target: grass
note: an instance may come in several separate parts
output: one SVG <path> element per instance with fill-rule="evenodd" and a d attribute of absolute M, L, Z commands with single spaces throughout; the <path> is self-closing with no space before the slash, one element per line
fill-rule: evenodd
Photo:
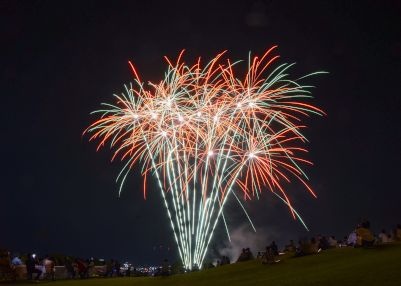
<path fill-rule="evenodd" d="M 401 245 L 389 245 L 371 249 L 361 249 L 343 248 L 330 250 L 322 252 L 317 255 L 295 258 L 287 258 L 274 265 L 263 265 L 258 261 L 243 262 L 189 274 L 166 277 L 143 277 L 73 280 L 35 283 L 39 284 L 51 284 L 55 286 L 76 286 L 80 285 L 89 286 L 126 286 L 130 285 L 137 286 L 150 286 L 155 285 L 162 286 L 175 285 L 173 286 L 186 285 L 226 286 L 247 285 L 304 286 L 323 285 L 332 286 L 359 285 L 401 285 Z M 17 285 L 33 285 L 24 283 Z"/>

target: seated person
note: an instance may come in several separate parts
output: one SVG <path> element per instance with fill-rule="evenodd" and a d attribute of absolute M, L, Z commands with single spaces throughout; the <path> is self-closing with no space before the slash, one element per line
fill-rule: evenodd
<path fill-rule="evenodd" d="M 309 255 L 318 253 L 319 246 L 319 242 L 317 242 L 315 238 L 310 239 L 312 240 L 307 240 L 303 242 L 301 250 L 304 255 Z"/>
<path fill-rule="evenodd" d="M 379 235 L 378 234 L 379 242 L 384 244 L 389 242 L 389 239 L 387 234 L 385 230 L 383 229 Z"/>
<path fill-rule="evenodd" d="M 250 250 L 249 248 L 243 248 L 241 253 L 238 259 L 237 258 L 237 262 L 247 261 L 253 259 L 253 255 Z"/>
<path fill-rule="evenodd" d="M 338 244 L 337 239 L 336 241 L 335 236 L 330 236 L 328 240 L 329 247 L 332 248 L 336 248 Z"/>
<path fill-rule="evenodd" d="M 350 233 L 347 239 L 347 246 L 351 246 L 354 247 L 357 243 L 357 236 L 356 231 L 354 231 Z"/>
<path fill-rule="evenodd" d="M 22 261 L 18 255 L 17 255 L 12 259 L 11 264 L 14 266 L 18 266 L 23 264 Z"/>
<path fill-rule="evenodd" d="M 246 254 L 247 260 L 251 260 L 254 259 L 253 253 L 249 250 L 251 249 L 249 248 L 246 249 Z"/>
<path fill-rule="evenodd" d="M 292 241 L 291 239 L 289 244 L 285 246 L 284 251 L 285 252 L 295 252 L 296 248 L 296 247 L 293 240 Z"/>
<path fill-rule="evenodd" d="M 373 245 L 374 241 L 374 237 L 371 231 L 364 225 L 360 225 L 356 230 L 357 240 L 357 244 L 355 245 L 365 247 Z"/>
<path fill-rule="evenodd" d="M 264 255 L 262 257 L 262 264 L 270 264 L 275 262 L 275 256 L 274 251 L 271 246 L 267 246 Z"/>

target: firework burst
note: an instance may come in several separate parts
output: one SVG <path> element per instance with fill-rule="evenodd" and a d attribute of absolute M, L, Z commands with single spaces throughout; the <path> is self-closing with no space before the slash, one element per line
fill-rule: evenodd
<path fill-rule="evenodd" d="M 307 140 L 301 132 L 303 118 L 312 114 L 323 115 L 322 111 L 307 102 L 310 97 L 309 87 L 300 83 L 303 78 L 296 80 L 288 80 L 288 71 L 293 64 L 283 64 L 270 68 L 279 56 L 273 56 L 274 46 L 261 57 L 249 57 L 247 71 L 243 79 L 236 76 L 235 71 L 240 62 L 232 62 L 225 57 L 225 52 L 219 54 L 203 67 L 200 57 L 191 67 L 182 60 L 182 51 L 175 63 L 166 57 L 168 68 L 162 81 L 145 85 L 130 62 L 135 79 L 122 95 L 115 95 L 115 104 L 103 104 L 104 108 L 94 112 L 102 115 L 85 131 L 91 134 L 90 140 L 99 140 L 98 150 L 108 142 L 114 150 L 113 159 L 119 157 L 125 164 L 117 179 L 120 183 L 120 191 L 129 172 L 135 163 L 141 162 L 144 179 L 144 196 L 146 196 L 146 183 L 148 175 L 154 175 L 160 189 L 182 261 L 186 268 L 190 269 L 195 265 L 201 267 L 218 221 L 222 217 L 224 222 L 224 205 L 232 194 L 242 206 L 240 196 L 245 200 L 260 194 L 262 190 L 269 190 L 281 199 L 288 207 L 293 217 L 301 219 L 293 207 L 283 185 L 295 179 L 303 184 L 308 191 L 315 196 L 300 165 L 311 163 L 301 157 L 307 151 L 299 146 Z"/>

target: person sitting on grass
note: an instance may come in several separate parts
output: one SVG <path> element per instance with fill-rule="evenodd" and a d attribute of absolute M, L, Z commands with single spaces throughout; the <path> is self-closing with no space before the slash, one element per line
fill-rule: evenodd
<path fill-rule="evenodd" d="M 357 243 L 357 237 L 356 230 L 352 231 L 349 235 L 347 239 L 347 246 L 350 246 L 355 247 Z"/>
<path fill-rule="evenodd" d="M 15 254 L 13 259 L 11 260 L 11 264 L 14 266 L 18 266 L 23 264 L 21 259 L 19 255 L 17 254 Z"/>
<path fill-rule="evenodd" d="M 296 251 L 296 247 L 293 240 L 290 240 L 290 243 L 287 245 L 285 245 L 284 252 L 294 252 Z"/>
<path fill-rule="evenodd" d="M 370 224 L 369 226 L 368 222 L 365 222 L 358 226 L 358 227 L 356 230 L 357 238 L 357 242 L 356 246 L 359 247 L 366 247 L 373 246 L 375 240 L 373 235 L 369 228 Z"/>
<path fill-rule="evenodd" d="M 336 241 L 335 236 L 330 236 L 328 239 L 328 243 L 330 248 L 336 248 L 338 244 L 337 239 Z"/>
<path fill-rule="evenodd" d="M 252 252 L 251 253 L 250 248 L 243 248 L 241 253 L 237 261 L 238 262 L 246 261 L 250 260 L 254 258 Z"/>
<path fill-rule="evenodd" d="M 384 228 L 378 236 L 379 240 L 380 243 L 385 244 L 389 242 L 389 239 L 387 234 L 385 230 Z"/>
<path fill-rule="evenodd" d="M 317 254 L 319 251 L 319 244 L 315 238 L 310 239 L 312 240 L 304 239 L 299 241 L 299 245 L 296 253 L 295 256 L 296 257 L 314 254 Z"/>
<path fill-rule="evenodd" d="M 267 246 L 264 255 L 262 257 L 262 264 L 271 264 L 275 262 L 275 256 L 274 251 L 271 246 Z"/>

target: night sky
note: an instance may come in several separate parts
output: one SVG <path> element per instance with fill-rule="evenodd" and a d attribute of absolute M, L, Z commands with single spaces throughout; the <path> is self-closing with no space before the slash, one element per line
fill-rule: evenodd
<path fill-rule="evenodd" d="M 95 118 L 89 114 L 103 103 L 112 101 L 112 94 L 123 92 L 123 85 L 133 80 L 127 61 L 132 59 L 143 79 L 157 81 L 163 76 L 166 66 L 162 56 L 175 57 L 183 47 L 187 50 L 185 58 L 189 63 L 199 56 L 208 59 L 227 48 L 232 59 L 247 59 L 249 50 L 258 55 L 277 43 L 281 62 L 297 62 L 292 71 L 293 78 L 312 71 L 325 70 L 330 74 L 313 77 L 307 82 L 318 87 L 313 90 L 314 103 L 326 111 L 326 117 L 313 116 L 305 122 L 310 126 L 305 132 L 310 141 L 308 158 L 314 162 L 314 167 L 306 169 L 318 198 L 311 197 L 304 188 L 296 184 L 287 186 L 287 190 L 311 231 L 306 233 L 299 221 L 294 221 L 286 207 L 266 191 L 260 199 L 246 204 L 262 239 L 267 243 L 274 238 L 281 245 L 291 238 L 320 233 L 341 237 L 349 233 L 361 218 L 368 218 L 375 232 L 401 222 L 401 88 L 401 5 L 399 1 L 359 1 L 308 2 L 260 1 L 117 1 L 107 4 L 96 1 L 10 1 L 0 1 L 1 55 L 0 59 L 1 123 L 1 215 L 0 246 L 18 252 L 61 253 L 86 257 L 90 256 L 128 260 L 137 264 L 158 263 L 162 258 L 177 259 L 176 248 L 158 188 L 150 182 L 147 200 L 143 199 L 139 168 L 134 169 L 120 197 L 115 179 L 122 165 L 118 160 L 110 164 L 111 152 L 106 148 L 96 153 L 96 145 L 81 133 Z M 252 232 L 236 203 L 226 206 L 231 230 L 245 236 Z M 220 229 L 214 238 L 213 248 L 220 248 L 228 237 Z"/>

